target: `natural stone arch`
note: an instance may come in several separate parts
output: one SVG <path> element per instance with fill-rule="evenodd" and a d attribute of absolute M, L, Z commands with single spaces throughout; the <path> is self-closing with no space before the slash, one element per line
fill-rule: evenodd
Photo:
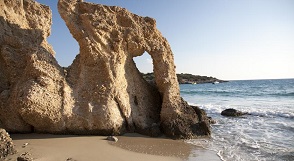
<path fill-rule="evenodd" d="M 46 39 L 50 34 L 51 13 L 49 8 L 34 1 L 23 1 L 20 6 L 18 1 L 11 1 L 5 0 L 0 2 L 4 9 L 0 11 L 0 25 L 4 30 L 0 31 L 1 62 L 5 62 L 6 67 L 1 67 L 0 72 L 14 77 L 4 76 L 8 80 L 1 81 L 0 118 L 0 128 L 3 127 L 10 132 L 33 132 L 83 134 L 96 134 L 103 135 L 122 134 L 126 132 L 136 132 L 153 136 L 157 136 L 162 132 L 172 138 L 189 138 L 200 135 L 209 135 L 210 131 L 206 116 L 199 108 L 189 106 L 180 96 L 178 83 L 176 77 L 172 51 L 167 41 L 156 28 L 156 24 L 154 19 L 133 14 L 122 8 L 97 5 L 76 0 L 59 0 L 58 7 L 60 13 L 71 33 L 80 45 L 80 52 L 70 67 L 66 69 L 60 67 L 54 57 L 54 53 Z M 153 60 L 156 83 L 155 89 L 143 79 L 134 62 L 133 57 L 142 55 L 144 51 L 148 52 Z M 4 84 L 10 83 L 9 88 Z"/>
<path fill-rule="evenodd" d="M 180 97 L 178 81 L 177 81 L 172 51 L 167 41 L 156 28 L 156 23 L 154 19 L 147 17 L 143 17 L 130 13 L 126 9 L 113 6 L 112 7 L 77 1 L 79 0 L 59 0 L 58 8 L 61 15 L 73 36 L 78 42 L 80 46 L 80 62 L 87 63 L 88 68 L 82 63 L 72 66 L 80 66 L 80 73 L 87 73 L 88 77 L 90 73 L 101 72 L 105 79 L 98 80 L 100 85 L 106 81 L 105 89 L 106 93 L 102 93 L 104 98 L 109 92 L 115 95 L 106 97 L 108 101 L 102 103 L 108 107 L 118 105 L 111 110 L 118 109 L 124 119 L 110 119 L 119 124 L 115 127 L 122 128 L 125 119 L 131 130 L 133 125 L 139 131 L 157 128 L 157 126 L 151 126 L 157 124 L 157 119 L 149 121 L 153 124 L 146 124 L 147 121 L 133 115 L 133 111 L 137 109 L 132 106 L 131 96 L 135 93 L 136 97 L 141 94 L 141 97 L 155 95 L 150 92 L 144 93 L 136 92 L 146 87 L 144 91 L 148 91 L 147 85 L 139 81 L 139 73 L 134 72 L 136 68 L 132 60 L 133 57 L 141 55 L 146 51 L 150 54 L 153 60 L 155 78 L 158 89 L 162 98 L 162 102 L 160 116 L 160 123 L 163 128 L 164 133 L 173 137 L 192 137 L 196 132 L 198 127 L 195 126 L 200 120 L 193 108 L 189 107 Z M 145 104 L 150 104 L 157 106 L 158 102 L 150 98 L 149 102 L 143 102 L 141 110 L 146 111 L 151 110 Z M 129 86 L 138 86 L 135 91 L 133 88 L 124 88 Z M 91 86 L 94 82 L 87 82 L 87 86 Z M 209 130 L 201 134 L 206 135 L 210 133 Z M 77 82 L 83 82 L 82 79 Z M 91 98 L 90 94 L 87 98 Z M 114 114 L 111 118 L 115 118 Z"/>
<path fill-rule="evenodd" d="M 123 15 L 129 13 L 116 7 L 107 8 L 100 5 L 95 5 L 88 3 L 71 3 L 63 1 L 59 3 L 59 10 L 74 37 L 78 42 L 80 46 L 80 54 L 68 70 L 68 79 L 73 89 L 73 94 L 75 101 L 73 117 L 85 123 L 79 126 L 84 127 L 90 130 L 98 130 L 106 134 L 112 133 L 119 134 L 125 131 L 135 131 L 146 134 L 153 135 L 158 135 L 160 132 L 159 126 L 160 118 L 161 100 L 158 91 L 143 80 L 133 61 L 133 57 L 143 54 L 144 48 L 137 43 L 141 40 L 130 25 L 136 21 L 129 21 L 127 16 Z M 118 13 L 102 13 L 107 10 L 119 10 Z M 88 123 L 88 118 L 91 118 L 92 122 Z M 69 129 L 75 129 L 70 126 Z"/>

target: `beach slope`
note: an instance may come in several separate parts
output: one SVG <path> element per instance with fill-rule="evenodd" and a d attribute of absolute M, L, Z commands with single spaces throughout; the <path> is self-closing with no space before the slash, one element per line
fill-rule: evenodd
<path fill-rule="evenodd" d="M 115 143 L 116 142 L 107 141 L 105 136 L 86 136 L 64 135 L 38 134 L 12 134 L 11 136 L 18 152 L 17 154 L 8 157 L 6 160 L 14 160 L 22 154 L 28 153 L 25 156 L 31 158 L 37 161 L 82 161 L 97 160 L 118 161 L 116 160 L 125 161 L 130 161 L 134 160 L 139 161 L 149 161 L 153 160 L 162 161 L 199 160 L 212 160 L 219 161 L 219 158 L 214 153 L 196 146 L 188 144 L 181 140 L 172 140 L 161 137 L 159 138 L 153 138 L 144 136 L 137 134 L 127 134 L 123 136 L 118 136 L 119 141 Z"/>

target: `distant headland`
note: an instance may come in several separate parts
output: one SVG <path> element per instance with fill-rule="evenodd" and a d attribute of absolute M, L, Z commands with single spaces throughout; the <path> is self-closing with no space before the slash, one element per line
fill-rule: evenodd
<path fill-rule="evenodd" d="M 194 75 L 186 73 L 179 73 L 181 74 L 177 74 L 177 77 L 179 84 L 196 84 L 213 83 L 222 83 L 227 82 L 229 81 L 223 80 L 221 80 L 214 77 L 202 76 L 198 75 Z M 142 73 L 144 79 L 149 82 L 153 82 L 154 80 L 154 74 L 153 72 L 151 73 Z"/>

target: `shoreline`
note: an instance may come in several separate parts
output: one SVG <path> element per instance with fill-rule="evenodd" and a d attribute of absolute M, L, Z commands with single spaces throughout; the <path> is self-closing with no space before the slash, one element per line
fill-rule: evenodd
<path fill-rule="evenodd" d="M 16 154 L 8 156 L 5 160 L 9 161 L 12 160 L 16 160 L 18 156 L 27 152 L 29 158 L 32 158 L 36 161 L 76 161 L 99 160 L 113 160 L 128 161 L 133 160 L 148 161 L 152 160 L 165 161 L 177 161 L 186 160 L 190 161 L 197 160 L 211 160 L 220 161 L 220 158 L 213 152 L 191 144 L 186 143 L 182 140 L 172 140 L 164 137 L 154 138 L 149 137 L 134 133 L 116 137 L 120 140 L 117 142 L 106 141 L 106 136 L 88 136 L 66 135 L 38 134 L 32 133 L 34 134 L 11 134 L 11 137 L 15 145 L 17 152 Z"/>

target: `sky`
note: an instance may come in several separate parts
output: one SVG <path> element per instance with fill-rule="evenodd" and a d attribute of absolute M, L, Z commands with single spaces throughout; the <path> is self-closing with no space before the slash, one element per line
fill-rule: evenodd
<path fill-rule="evenodd" d="M 83 1 L 115 6 L 120 6 L 138 15 L 151 17 L 156 19 L 157 27 L 162 34 L 168 41 L 173 51 L 176 68 L 176 73 L 190 73 L 196 75 L 212 76 L 220 79 L 229 80 L 264 79 L 294 78 L 294 0 L 180 0 L 85 0 Z M 61 66 L 69 66 L 75 57 L 79 52 L 79 48 L 78 44 L 69 32 L 57 10 L 57 0 L 35 0 L 52 8 L 53 20 L 51 35 L 48 39 L 56 53 L 56 58 Z M 138 69 L 142 72 L 152 72 L 153 69 L 151 57 L 146 53 L 142 56 L 134 58 Z"/>

